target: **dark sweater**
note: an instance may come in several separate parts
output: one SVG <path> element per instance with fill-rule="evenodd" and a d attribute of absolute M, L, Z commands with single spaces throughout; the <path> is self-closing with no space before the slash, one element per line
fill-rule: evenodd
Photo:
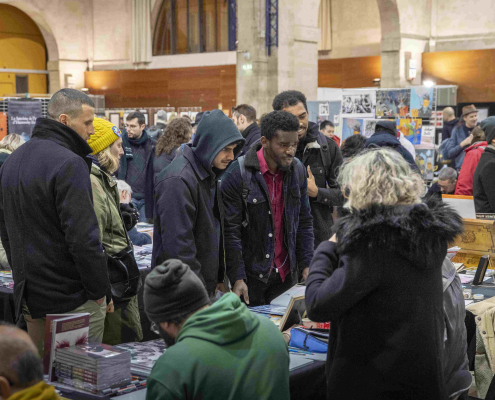
<path fill-rule="evenodd" d="M 326 241 L 319 246 L 314 255 L 307 284 L 306 301 L 308 316 L 311 320 L 321 322 L 331 321 L 330 337 L 327 360 L 327 399 L 429 399 L 434 400 L 447 399 L 443 372 L 444 330 L 442 267 L 448 245 L 462 230 L 462 219 L 442 203 L 435 203 L 429 208 L 424 204 L 409 206 L 375 206 L 355 211 L 339 220 L 337 228 L 337 243 Z"/>
<path fill-rule="evenodd" d="M 36 319 L 51 313 L 65 313 L 77 308 L 89 300 L 96 300 L 105 296 L 109 287 L 106 259 L 99 238 L 98 222 L 94 211 L 90 178 L 91 161 L 87 156 L 92 150 L 76 132 L 59 122 L 44 118 L 38 118 L 31 139 L 12 153 L 0 169 L 0 233 L 14 276 L 15 286 L 14 293 L 17 315 L 20 314 L 22 298 L 25 298 L 32 317 Z"/>
<path fill-rule="evenodd" d="M 238 157 L 245 155 L 252 146 L 259 141 L 261 137 L 261 133 L 260 128 L 256 122 L 255 122 L 250 125 L 242 132 L 242 136 L 245 138 L 246 142 L 241 151 L 238 155 Z"/>

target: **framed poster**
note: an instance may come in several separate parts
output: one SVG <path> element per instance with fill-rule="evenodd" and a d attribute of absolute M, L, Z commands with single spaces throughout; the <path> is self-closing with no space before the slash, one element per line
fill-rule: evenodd
<path fill-rule="evenodd" d="M 342 118 L 374 118 L 375 114 L 376 96 L 376 92 L 373 90 L 344 90 L 342 96 L 342 107 L 341 112 Z"/>

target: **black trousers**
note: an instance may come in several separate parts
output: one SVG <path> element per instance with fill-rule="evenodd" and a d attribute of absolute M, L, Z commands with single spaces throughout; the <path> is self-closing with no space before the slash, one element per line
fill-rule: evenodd
<path fill-rule="evenodd" d="M 249 301 L 249 306 L 267 305 L 274 299 L 292 287 L 296 283 L 294 283 L 290 274 L 287 275 L 283 283 L 279 273 L 277 273 L 275 269 L 271 269 L 267 284 L 253 276 L 247 276 L 247 281 Z"/>

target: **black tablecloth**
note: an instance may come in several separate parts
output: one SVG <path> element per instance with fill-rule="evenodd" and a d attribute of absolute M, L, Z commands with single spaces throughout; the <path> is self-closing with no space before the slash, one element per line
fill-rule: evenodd
<path fill-rule="evenodd" d="M 15 310 L 13 294 L 13 290 L 6 288 L 0 288 L 0 321 L 4 321 L 12 323 L 15 323 Z"/>

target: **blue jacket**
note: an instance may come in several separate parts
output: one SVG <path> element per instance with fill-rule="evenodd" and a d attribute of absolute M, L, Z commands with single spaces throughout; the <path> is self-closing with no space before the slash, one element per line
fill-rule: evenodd
<path fill-rule="evenodd" d="M 186 264 L 203 280 L 208 293 L 213 293 L 219 280 L 219 268 L 224 271 L 221 237 L 221 226 L 223 219 L 222 203 L 216 189 L 218 180 L 223 172 L 212 167 L 213 160 L 223 148 L 236 142 L 244 144 L 244 140 L 233 122 L 218 109 L 204 114 L 198 127 L 193 143 L 185 146 L 182 153 L 167 167 L 157 175 L 155 189 L 155 211 L 153 241 L 152 268 L 171 258 L 179 259 Z M 233 153 L 237 154 L 243 145 L 237 145 Z"/>
<path fill-rule="evenodd" d="M 460 146 L 461 142 L 468 137 L 468 134 L 464 131 L 463 124 L 459 124 L 454 127 L 450 138 L 445 145 L 443 152 L 443 157 L 448 160 L 455 160 L 455 169 L 459 172 L 463 163 L 465 155 L 464 148 Z"/>
<path fill-rule="evenodd" d="M 261 144 L 256 144 L 247 152 L 245 160 L 245 168 L 251 172 L 251 179 L 247 201 L 247 210 L 244 210 L 242 194 L 243 183 L 238 160 L 234 162 L 223 176 L 221 190 L 224 203 L 225 221 L 225 233 L 224 233 L 227 274 L 231 282 L 241 279 L 252 278 L 258 279 L 266 283 L 275 255 L 275 245 L 274 224 L 271 212 L 268 189 L 264 179 L 260 172 L 260 167 L 256 152 L 261 148 Z M 306 170 L 301 162 L 296 157 L 289 170 L 285 172 L 283 182 L 285 207 L 284 212 L 285 229 L 284 237 L 288 252 L 293 279 L 297 279 L 297 273 L 308 267 L 312 259 L 314 246 L 313 220 L 307 190 Z M 243 215 L 247 212 L 249 216 L 249 223 L 243 228 Z"/>

